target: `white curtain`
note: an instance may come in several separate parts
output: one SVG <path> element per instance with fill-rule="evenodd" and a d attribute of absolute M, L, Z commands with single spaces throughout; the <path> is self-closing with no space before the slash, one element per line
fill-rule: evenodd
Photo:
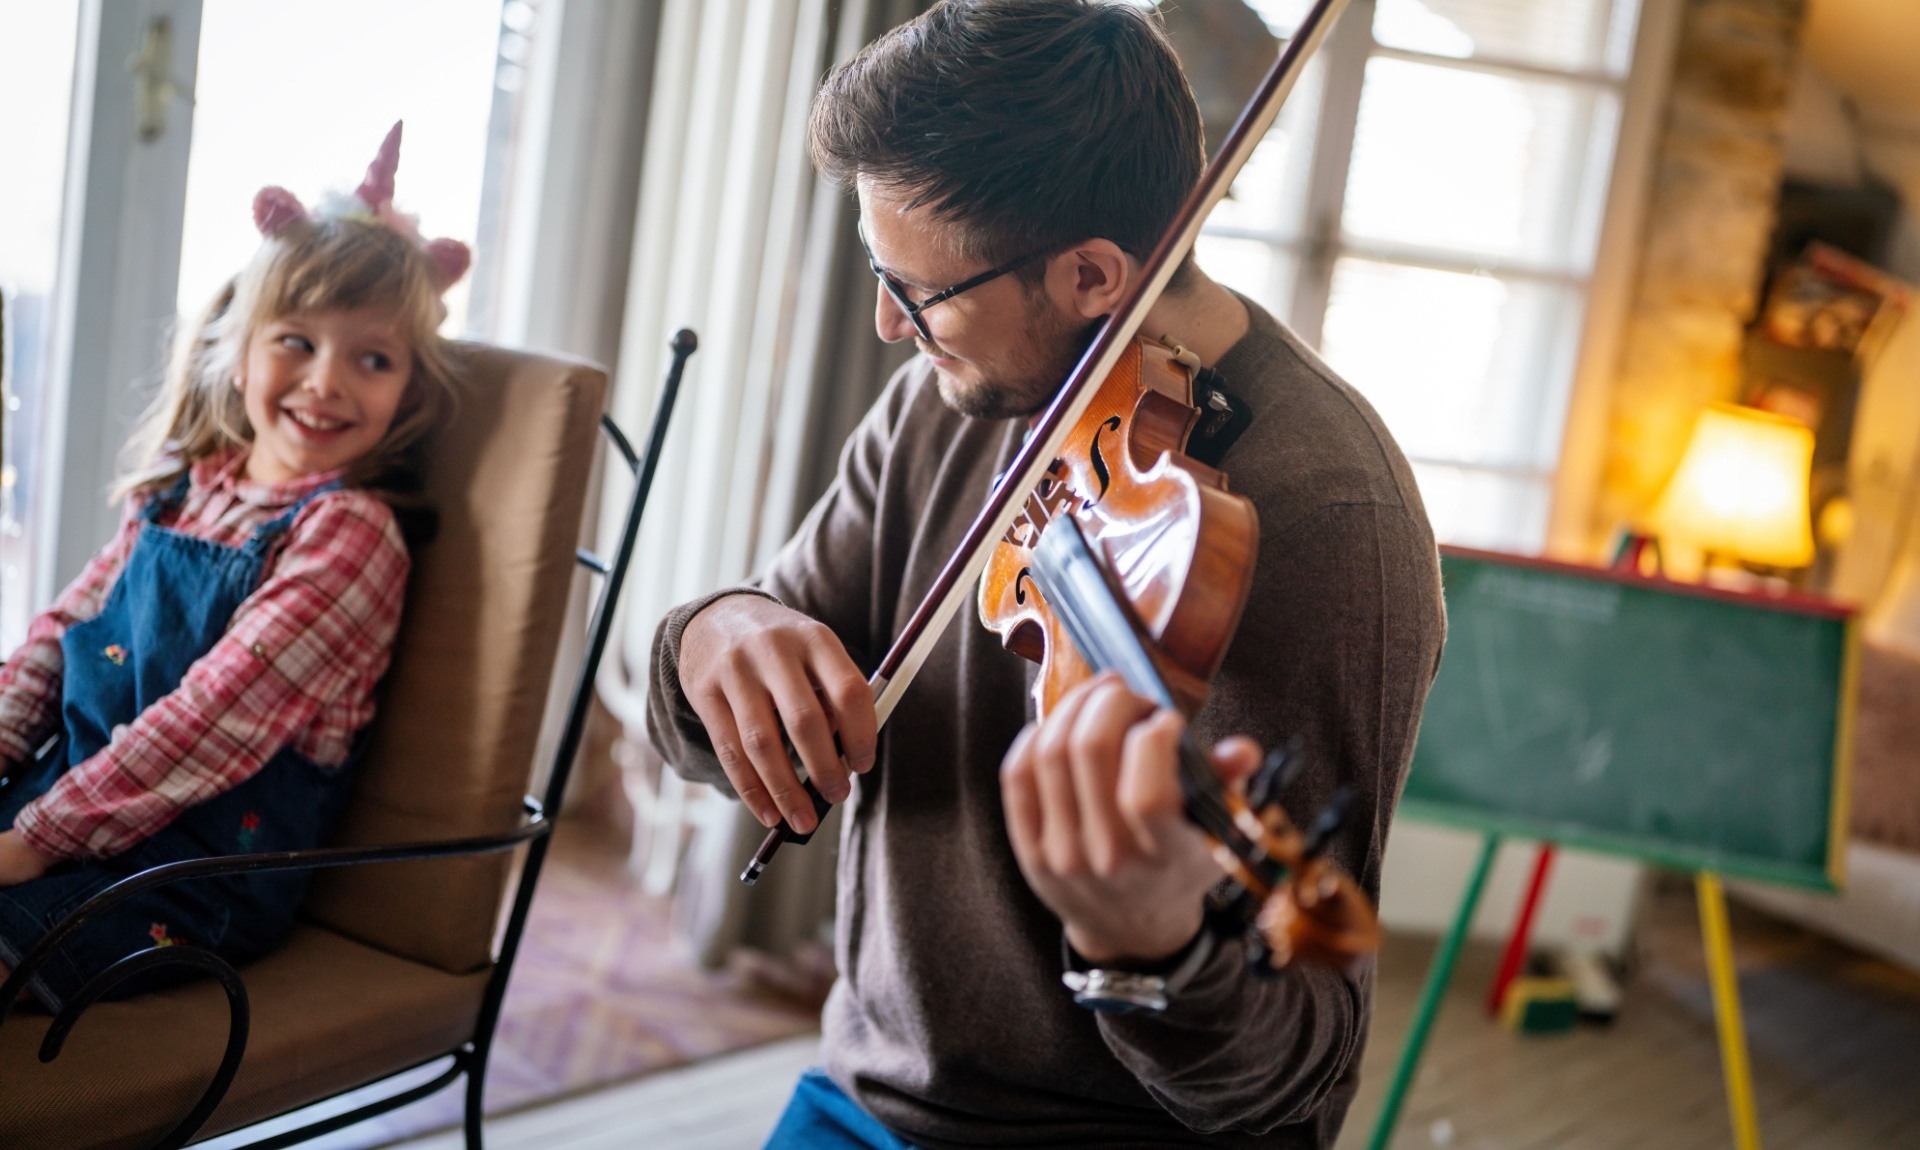
<path fill-rule="evenodd" d="M 830 62 L 846 56 L 921 5 L 904 0 L 666 0 L 660 22 L 613 413 L 636 440 L 646 433 L 668 358 L 666 342 L 682 326 L 699 335 L 647 511 L 617 633 L 619 646 L 602 666 L 601 696 L 637 740 L 642 733 L 649 648 L 658 618 L 672 606 L 748 575 L 779 546 L 829 478 L 839 445 L 905 352 L 880 345 L 871 327 L 872 284 L 855 242 L 850 202 L 815 179 L 805 151 L 805 126 L 813 95 Z M 832 827 L 804 851 L 789 851 L 751 895 L 731 878 L 758 837 L 758 825 L 730 806 L 709 806 L 679 879 L 679 917 L 705 959 L 716 962 L 738 944 L 779 952 L 816 935 L 832 913 Z M 601 536 L 609 548 L 628 480 L 611 474 Z M 661 802 L 680 804 L 684 789 L 671 778 L 662 784 Z"/>
<path fill-rule="evenodd" d="M 747 573 L 766 482 L 771 413 L 778 402 L 781 359 L 792 329 L 791 303 L 812 180 L 803 144 L 807 110 L 821 71 L 827 0 L 669 0 L 663 11 L 614 406 L 616 420 L 637 435 L 644 434 L 658 392 L 668 338 L 680 327 L 692 328 L 700 338 L 652 496 L 626 601 L 625 643 L 630 658 L 643 654 L 655 620 L 670 606 Z M 632 718 L 633 691 L 610 690 L 624 717 Z"/>
<path fill-rule="evenodd" d="M 470 316 L 477 332 L 493 342 L 582 357 L 610 365 L 618 360 L 659 13 L 655 6 L 620 0 L 547 0 L 539 6 L 521 99 L 492 128 L 496 140 L 488 162 L 508 162 L 507 190 L 497 211 L 496 260 L 477 269 Z M 586 639 L 586 618 L 597 581 L 576 573 L 537 756 L 540 774 L 531 783 L 537 794 L 558 740 Z M 616 786 L 611 763 L 588 753 L 576 761 L 562 814 Z M 598 501 L 586 513 L 581 545 L 596 546 Z"/>

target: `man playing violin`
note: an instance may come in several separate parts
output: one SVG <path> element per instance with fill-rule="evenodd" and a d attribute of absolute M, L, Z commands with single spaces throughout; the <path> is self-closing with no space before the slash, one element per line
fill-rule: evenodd
<path fill-rule="evenodd" d="M 826 79 L 809 128 L 816 165 L 859 198 L 862 237 L 880 283 L 874 320 L 881 338 L 918 346 L 843 448 L 836 480 L 761 578 L 675 608 L 656 633 L 649 712 L 655 743 L 682 774 L 732 790 L 761 822 L 809 832 L 818 822 L 781 742 L 783 731 L 824 796 L 847 804 L 839 860 L 838 981 L 823 1013 L 823 1071 L 804 1076 L 769 1146 L 1331 1146 L 1352 1099 L 1371 1000 L 1372 969 L 1298 965 L 1257 977 L 1234 947 L 1205 945 L 1203 898 L 1223 874 L 1181 812 L 1174 748 L 1184 724 L 1104 675 L 1079 686 L 1038 725 L 1028 725 L 1032 667 L 971 618 L 950 626 L 879 736 L 867 677 L 957 545 L 990 488 L 1195 184 L 1204 162 L 1198 108 L 1154 17 L 1131 5 L 1073 0 L 951 0 L 869 46 Z M 1279 323 L 1187 262 L 1141 329 L 1190 350 L 1247 419 L 1216 461 L 1259 512 L 1261 535 L 1250 603 L 1193 730 L 1226 780 L 1246 777 L 1266 747 L 1297 740 L 1306 763 L 1281 797 L 1290 810 L 1310 813 L 1343 787 L 1353 799 L 1329 855 L 1377 897 L 1381 853 L 1445 630 L 1434 543 L 1408 464 L 1371 408 Z M 1062 974 L 1090 969 L 1149 977 L 1159 999 L 1129 1013 L 1094 1013 L 1077 1004 Z"/>

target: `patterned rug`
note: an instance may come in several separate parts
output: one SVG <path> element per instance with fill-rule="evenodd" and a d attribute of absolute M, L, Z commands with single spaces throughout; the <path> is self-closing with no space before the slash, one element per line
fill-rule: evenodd
<path fill-rule="evenodd" d="M 818 1026 L 818 1005 L 768 995 L 748 971 L 701 971 L 668 936 L 668 902 L 644 894 L 626 868 L 625 843 L 595 825 L 562 822 L 543 872 L 499 1024 L 487 1082 L 487 1112 L 495 1115 L 686 1063 L 813 1031 Z M 326 1140 L 331 1148 L 374 1147 L 458 1123 L 463 1090 L 457 1086 Z"/>

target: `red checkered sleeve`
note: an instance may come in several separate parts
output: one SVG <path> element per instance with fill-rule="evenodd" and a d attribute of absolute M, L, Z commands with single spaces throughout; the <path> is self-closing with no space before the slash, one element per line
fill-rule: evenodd
<path fill-rule="evenodd" d="M 78 577 L 63 590 L 51 607 L 31 620 L 25 641 L 0 667 L 0 774 L 10 765 L 25 762 L 58 727 L 64 660 L 61 642 L 68 628 L 97 616 L 125 563 L 140 529 L 139 501 L 131 499 L 116 536 L 91 559 Z"/>
<path fill-rule="evenodd" d="M 401 611 L 410 560 L 390 509 L 365 492 L 343 491 L 318 498 L 298 516 L 262 584 L 236 611 L 223 638 L 191 667 L 179 686 L 115 733 L 107 748 L 71 769 L 44 796 L 25 807 L 14 823 L 29 845 L 52 858 L 95 858 L 115 855 L 160 831 L 185 809 L 241 784 L 318 720 L 331 721 L 341 699 L 365 699 L 359 712 L 337 719 L 357 727 L 371 718 L 372 688 L 388 665 Z"/>

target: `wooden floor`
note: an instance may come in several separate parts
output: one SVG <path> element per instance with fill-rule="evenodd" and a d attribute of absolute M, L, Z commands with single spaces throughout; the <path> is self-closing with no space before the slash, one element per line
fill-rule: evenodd
<path fill-rule="evenodd" d="M 1549 1037 L 1515 1038 L 1492 1025 L 1480 1010 L 1496 957 L 1492 947 L 1469 947 L 1439 1020 L 1392 1146 L 1399 1150 L 1439 1147 L 1693 1150 L 1731 1146 L 1730 1127 L 1691 884 L 1667 880 L 1654 893 L 1640 932 L 1640 970 L 1627 986 L 1624 1011 L 1613 1025 Z M 1773 1149 L 1920 1147 L 1920 978 L 1736 904 L 1732 918 L 1763 1144 Z M 1363 1064 L 1363 1087 L 1338 1147 L 1352 1150 L 1365 1145 L 1434 944 L 1429 941 L 1394 939 L 1384 953 L 1372 1037 Z"/>
<path fill-rule="evenodd" d="M 798 1075 L 815 1061 L 816 1040 L 808 1036 L 644 1077 L 633 1082 L 490 1120 L 486 1128 L 486 1150 L 758 1150 L 775 1122 Z M 406 1143 L 397 1150 L 463 1150 L 465 1142 L 457 1130 Z"/>
<path fill-rule="evenodd" d="M 1553 1037 L 1514 1038 L 1489 1023 L 1478 1009 L 1496 956 L 1490 946 L 1468 948 L 1393 1145 L 1398 1150 L 1441 1147 L 1689 1150 L 1732 1145 L 1690 884 L 1670 883 L 1655 892 L 1641 933 L 1640 968 L 1627 987 L 1625 1008 L 1616 1024 Z M 1920 1147 L 1920 978 L 1736 905 L 1733 917 L 1764 1141 L 1769 1150 Z M 797 1039 L 489 1121 L 489 1150 L 596 1150 L 642 1146 L 655 1150 L 755 1150 L 772 1124 L 798 1072 L 814 1058 L 812 1039 Z M 1394 938 L 1385 950 L 1372 1039 L 1364 1061 L 1362 1090 L 1339 1147 L 1363 1147 L 1432 949 L 1431 940 Z M 441 1135 L 405 1144 L 404 1150 L 457 1150 L 457 1136 Z"/>

